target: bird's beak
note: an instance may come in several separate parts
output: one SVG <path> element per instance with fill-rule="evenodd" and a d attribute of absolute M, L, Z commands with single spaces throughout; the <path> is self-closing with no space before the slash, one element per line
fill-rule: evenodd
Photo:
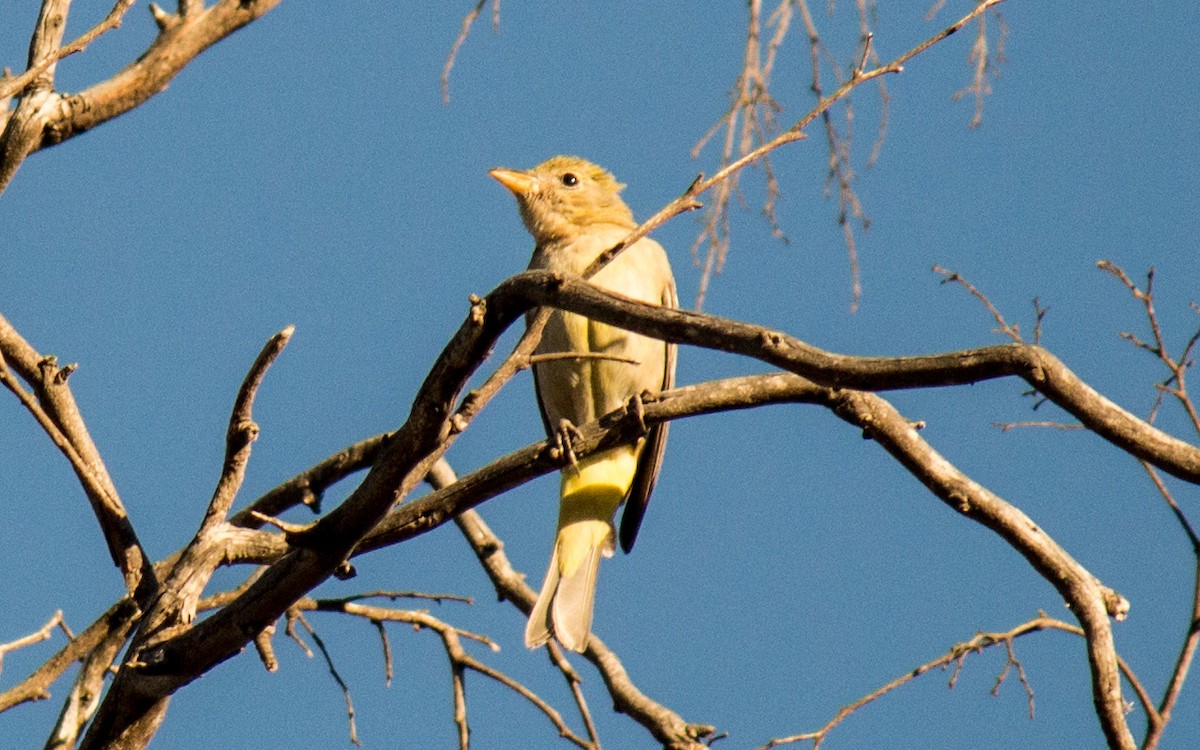
<path fill-rule="evenodd" d="M 487 173 L 518 197 L 537 192 L 538 184 L 532 176 L 525 172 L 501 168 L 494 168 Z"/>

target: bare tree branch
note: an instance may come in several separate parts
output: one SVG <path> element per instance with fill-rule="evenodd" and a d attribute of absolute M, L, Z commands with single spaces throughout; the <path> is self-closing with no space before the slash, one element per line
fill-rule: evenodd
<path fill-rule="evenodd" d="M 211 503 L 195 537 L 181 553 L 173 558 L 161 592 L 142 620 L 132 650 L 136 651 L 122 667 L 82 744 L 84 748 L 114 741 L 108 735 L 114 723 L 121 724 L 121 712 L 128 708 L 133 709 L 134 717 L 114 733 L 130 747 L 142 747 L 152 737 L 165 714 L 170 695 L 139 691 L 135 678 L 133 687 L 120 678 L 131 671 L 136 673 L 150 666 L 139 656 L 188 625 L 195 617 L 197 603 L 212 574 L 220 563 L 225 539 L 240 532 L 223 521 L 242 481 L 251 445 L 259 432 L 250 415 L 254 397 L 266 371 L 291 337 L 294 328 L 289 326 L 271 339 L 256 358 L 239 391 L 227 430 L 227 448 L 225 464 Z M 249 634 L 249 641 L 272 623 L 266 622 Z"/>
<path fill-rule="evenodd" d="M 121 571 L 128 591 L 144 602 L 157 590 L 157 578 L 98 450 L 92 440 L 67 382 L 75 367 L 58 368 L 55 357 L 41 355 L 18 333 L 4 317 L 0 315 L 0 380 L 35 417 L 59 450 L 67 457 L 90 503 L 101 529 L 113 561 Z M 16 381 L 13 371 L 33 389 L 32 398 Z"/>
<path fill-rule="evenodd" d="M 1026 691 L 1031 719 L 1033 714 L 1033 692 L 1013 650 L 1013 643 L 1017 638 L 1049 629 L 1058 630 L 1082 636 L 1084 632 L 1079 628 L 1040 613 L 1037 617 L 1005 632 L 978 633 L 966 642 L 956 644 L 944 655 L 921 665 L 843 707 L 824 725 L 818 730 L 769 740 L 760 750 L 806 741 L 812 741 L 814 750 L 820 747 L 831 731 L 852 714 L 905 684 L 935 669 L 944 669 L 951 665 L 955 665 L 950 682 L 952 688 L 968 655 L 999 645 L 1004 645 L 1007 653 L 1005 667 L 997 679 L 993 695 L 1005 679 L 1009 670 L 1015 666 L 1020 672 L 1020 680 Z M 1127 668 L 1122 661 L 1121 667 L 1123 671 Z"/>
<path fill-rule="evenodd" d="M 50 698 L 49 688 L 63 673 L 75 663 L 90 658 L 92 654 L 109 653 L 114 657 L 136 621 L 137 607 L 127 598 L 123 598 L 111 607 L 91 625 L 67 644 L 23 681 L 0 694 L 0 713 L 25 702 Z"/>
<path fill-rule="evenodd" d="M 82 51 L 101 35 L 120 27 L 125 14 L 132 6 L 136 0 L 118 0 L 107 16 L 98 24 L 80 37 L 68 44 L 53 50 L 47 50 L 48 55 L 37 61 L 30 60 L 30 67 L 21 75 L 9 77 L 0 77 L 0 104 L 5 102 L 40 76 L 47 73 L 59 60 Z M 0 110 L 0 129 L 4 125 L 9 113 Z"/>
<path fill-rule="evenodd" d="M 188 0 L 180 3 L 178 14 L 170 14 L 153 4 L 150 8 L 161 31 L 147 50 L 131 64 L 113 76 L 76 94 L 64 94 L 52 91 L 53 65 L 22 90 L 15 109 L 8 118 L 0 135 L 0 194 L 4 191 L 28 155 L 78 135 L 131 110 L 165 89 L 168 83 L 200 53 L 275 7 L 282 0 L 221 0 L 206 8 L 200 0 Z M 43 12 L 31 47 L 30 68 L 57 55 L 61 42 L 69 0 L 44 0 Z"/>
<path fill-rule="evenodd" d="M 30 634 L 6 643 L 0 643 L 0 672 L 3 667 L 3 659 L 6 654 L 48 639 L 52 636 L 54 628 L 61 628 L 68 638 L 73 637 L 63 618 L 62 610 L 58 610 L 42 627 Z"/>
<path fill-rule="evenodd" d="M 1003 0 L 983 0 L 961 20 L 893 61 L 867 70 L 874 57 L 864 0 L 857 1 L 864 38 L 857 63 L 835 91 L 824 96 L 817 73 L 821 46 L 812 44 L 818 105 L 777 136 L 767 84 L 794 5 L 784 0 L 766 22 L 775 31 L 764 49 L 760 40 L 761 2 L 753 0 L 747 50 L 758 68 L 740 81 L 738 99 L 724 120 L 727 143 L 739 142 L 712 178 L 700 178 L 621 243 L 605 252 L 582 278 L 534 272 L 507 280 L 486 298 L 473 298 L 469 315 L 433 366 L 398 431 L 350 446 L 229 517 L 257 431 L 250 410 L 263 373 L 291 334 L 286 330 L 263 350 L 241 390 L 229 424 L 225 464 L 203 522 L 190 547 L 151 568 L 65 385 L 69 370 L 38 354 L 0 317 L 0 377 L 72 462 L 134 598 L 76 639 L 4 701 L 39 698 L 64 668 L 63 658 L 86 660 L 47 747 L 70 747 L 99 704 L 83 747 L 143 748 L 153 735 L 174 692 L 253 642 L 269 670 L 275 663 L 271 639 L 281 616 L 291 636 L 309 608 L 364 617 L 379 631 L 390 680 L 391 658 L 384 621 L 412 623 L 438 632 L 449 659 L 460 747 L 469 739 L 465 673 L 473 669 L 527 697 L 571 741 L 584 748 L 600 744 L 575 672 L 561 651 L 547 649 L 572 691 L 588 737 L 572 733 L 552 706 L 464 650 L 462 638 L 491 641 L 420 613 L 364 604 L 361 596 L 316 601 L 306 594 L 323 579 L 352 574 L 349 557 L 411 538 L 458 515 L 459 523 L 502 596 L 527 613 L 533 594 L 503 557 L 501 545 L 469 509 L 521 481 L 561 466 L 563 459 L 545 443 L 530 446 L 415 501 L 404 501 L 514 373 L 527 366 L 550 307 L 660 338 L 742 354 L 785 369 L 788 373 L 705 384 L 661 395 L 644 410 L 646 422 L 783 401 L 819 404 L 875 440 L 952 509 L 998 534 L 1054 585 L 1079 619 L 1087 645 L 1097 712 L 1111 747 L 1132 747 L 1119 684 L 1123 672 L 1144 704 L 1156 732 L 1169 717 L 1196 646 L 1194 623 L 1158 713 L 1144 690 L 1114 652 L 1110 618 L 1122 619 L 1129 605 L 1118 592 L 1104 586 L 1017 508 L 971 480 L 939 455 L 876 390 L 931 388 L 1019 376 L 1117 447 L 1140 458 L 1161 488 L 1154 466 L 1192 483 L 1200 482 L 1200 450 L 1138 419 L 1098 394 L 1046 350 L 1022 341 L 1018 330 L 990 308 L 1012 344 L 919 357 L 853 357 L 826 352 L 777 331 L 715 317 L 639 305 L 594 289 L 585 279 L 664 221 L 700 206 L 698 196 L 713 190 L 717 205 L 735 195 L 738 170 L 757 162 L 767 174 L 767 214 L 771 219 L 778 186 L 768 158 L 773 149 L 800 138 L 816 117 L 824 118 L 843 215 L 862 216 L 852 186 L 847 133 L 830 132 L 831 112 L 857 85 L 901 71 L 905 62 L 975 20 L 986 45 L 985 13 Z M 161 31 L 142 58 L 112 78 L 71 97 L 54 91 L 55 62 L 68 53 L 62 43 L 68 1 L 43 0 L 26 75 L 0 80 L 0 93 L 20 91 L 15 109 L 0 119 L 0 191 L 30 153 L 75 135 L 146 101 L 203 49 L 275 6 L 279 0 L 180 0 L 176 14 L 151 6 Z M 699 748 L 716 730 L 691 723 L 639 692 L 614 654 L 596 637 L 586 657 L 599 669 L 617 708 L 629 714 L 668 748 Z M 1200 335 L 1192 336 L 1179 359 L 1169 357 L 1153 313 L 1151 279 L 1142 293 L 1155 339 L 1134 344 L 1159 356 L 1173 372 L 1160 388 L 1189 407 L 1183 375 Z M 311 524 L 290 524 L 276 517 L 284 508 L 303 503 L 318 512 L 323 489 L 365 467 L 371 470 L 346 500 Z M 581 451 L 596 451 L 636 437 L 646 424 L 625 410 L 584 427 Z M 463 395 L 466 384 L 510 325 L 540 307 L 517 347 L 479 389 Z M 200 599 L 216 565 L 268 562 L 233 591 Z M 144 610 L 147 614 L 104 702 L 98 703 L 105 676 Z M 88 40 L 119 24 L 129 0 L 119 0 L 108 18 L 84 37 Z M 483 5 L 482 0 L 465 22 L 444 74 Z M 1032 691 L 1007 638 L 1008 667 Z M 200 606 L 217 607 L 211 618 L 192 622 Z M 1197 539 L 1183 514 L 1163 490 L 1193 542 Z M 353 707 L 343 681 L 354 741 Z"/>
<path fill-rule="evenodd" d="M 617 710 L 628 715 L 648 730 L 666 748 L 673 750 L 698 750 L 707 746 L 698 741 L 716 731 L 713 727 L 687 723 L 677 714 L 641 693 L 629 678 L 618 657 L 593 633 L 584 657 L 593 663 L 600 672 Z M 514 570 L 503 551 L 503 546 L 475 511 L 467 511 L 456 518 L 457 524 L 479 559 L 501 598 L 510 602 L 525 616 L 532 609 L 536 594 L 524 581 L 524 575 Z M 552 660 L 573 684 L 577 679 L 566 658 L 552 642 L 548 647 Z M 595 734 L 585 705 L 579 704 L 590 733 Z M 434 486 L 445 480 L 444 475 Z"/>
<path fill-rule="evenodd" d="M 444 103 L 448 105 L 450 101 L 449 86 L 449 78 L 459 52 L 466 40 L 474 23 L 480 14 L 487 0 L 479 0 L 476 4 L 463 18 L 459 33 L 452 45 L 445 62 L 440 80 L 441 89 Z M 492 21 L 494 33 L 499 30 L 500 7 L 500 0 L 492 0 Z"/>

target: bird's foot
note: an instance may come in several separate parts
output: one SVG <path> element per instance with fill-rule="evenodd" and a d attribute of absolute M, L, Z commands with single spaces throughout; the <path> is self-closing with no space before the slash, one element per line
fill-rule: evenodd
<path fill-rule="evenodd" d="M 634 418 L 637 422 L 640 432 L 643 436 L 649 433 L 649 429 L 645 421 L 645 402 L 656 400 L 656 395 L 649 391 L 643 391 L 633 395 L 629 400 L 627 407 L 627 411 L 633 414 Z"/>
<path fill-rule="evenodd" d="M 568 462 L 573 468 L 578 469 L 578 461 L 573 446 L 573 440 L 582 439 L 582 434 L 576 426 L 567 419 L 561 419 L 554 435 L 554 444 L 559 456 L 565 456 Z"/>

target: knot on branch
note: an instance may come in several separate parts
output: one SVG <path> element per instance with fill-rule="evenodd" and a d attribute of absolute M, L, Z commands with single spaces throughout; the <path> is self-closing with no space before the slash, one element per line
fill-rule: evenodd
<path fill-rule="evenodd" d="M 239 440 L 245 443 L 250 443 L 256 441 L 259 435 L 260 431 L 259 425 L 251 419 L 244 419 L 231 426 L 230 440 Z"/>
<path fill-rule="evenodd" d="M 470 305 L 470 319 L 473 325 L 482 326 L 485 320 L 487 309 L 486 299 L 472 293 L 468 298 Z"/>
<path fill-rule="evenodd" d="M 1118 622 L 1122 622 L 1127 618 L 1131 605 L 1129 601 L 1117 591 L 1106 587 L 1102 587 L 1102 594 L 1107 614 Z"/>
<path fill-rule="evenodd" d="M 336 579 L 344 581 L 352 579 L 357 576 L 357 569 L 348 561 L 344 561 L 334 570 L 333 575 Z"/>
<path fill-rule="evenodd" d="M 469 424 L 469 420 L 460 412 L 456 412 L 449 417 L 449 422 L 450 434 L 459 434 L 466 430 Z"/>
<path fill-rule="evenodd" d="M 782 348 L 785 341 L 785 337 L 782 333 L 774 331 L 764 331 L 761 335 L 761 340 L 764 347 L 776 350 Z"/>
<path fill-rule="evenodd" d="M 58 367 L 56 355 L 49 355 L 39 360 L 39 367 L 41 371 L 43 385 L 47 387 L 54 386 L 60 386 L 66 383 L 71 374 L 78 368 L 78 363 L 72 363 L 60 368 Z"/>

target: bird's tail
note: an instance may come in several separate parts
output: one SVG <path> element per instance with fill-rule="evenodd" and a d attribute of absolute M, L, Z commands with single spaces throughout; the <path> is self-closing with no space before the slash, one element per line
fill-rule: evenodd
<path fill-rule="evenodd" d="M 636 469 L 638 446 L 623 446 L 583 459 L 578 465 L 563 470 L 557 535 L 545 581 L 528 622 L 525 635 L 526 645 L 531 648 L 545 644 L 552 635 L 566 648 L 578 652 L 585 651 L 590 631 L 599 558 L 612 556 L 614 545 L 613 515 L 628 492 Z"/>

